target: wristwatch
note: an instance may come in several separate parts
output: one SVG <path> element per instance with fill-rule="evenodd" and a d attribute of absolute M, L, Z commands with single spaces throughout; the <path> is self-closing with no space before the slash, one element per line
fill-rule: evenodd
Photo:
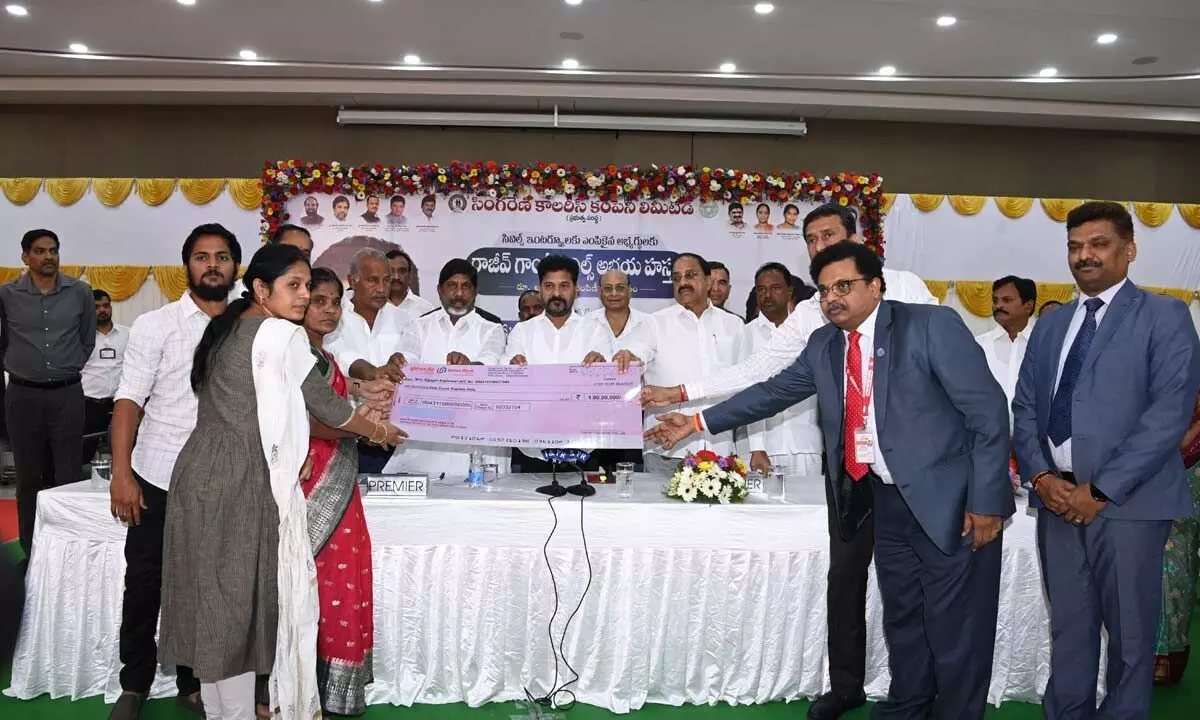
<path fill-rule="evenodd" d="M 1109 498 L 1092 483 L 1090 486 L 1090 493 L 1094 500 L 1105 503 L 1109 502 Z"/>

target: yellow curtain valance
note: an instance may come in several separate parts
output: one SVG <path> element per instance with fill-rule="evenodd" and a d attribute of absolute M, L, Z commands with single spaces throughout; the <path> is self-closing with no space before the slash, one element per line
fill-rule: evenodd
<path fill-rule="evenodd" d="M 939 302 L 944 304 L 948 295 L 950 287 L 950 281 L 940 280 L 924 280 L 925 283 L 930 292 Z"/>
<path fill-rule="evenodd" d="M 11 203 L 19 205 L 27 204 L 43 189 L 58 205 L 66 207 L 78 202 L 90 191 L 105 207 L 121 206 L 133 193 L 148 206 L 158 206 L 167 201 L 176 190 L 191 203 L 198 205 L 208 204 L 227 191 L 237 206 L 248 211 L 258 210 L 262 202 L 261 180 L 254 178 L 206 178 L 184 179 L 162 178 L 135 179 L 130 178 L 0 178 L 0 190 Z"/>
<path fill-rule="evenodd" d="M 1200 229 L 1200 204 L 1181 204 L 1121 201 L 1145 226 L 1159 228 L 1168 221 L 1173 210 L 1177 210 L 1182 219 L 1192 228 Z M 958 214 L 965 216 L 977 216 L 984 208 L 989 198 L 982 196 L 923 194 L 910 194 L 910 198 L 914 206 L 921 212 L 933 212 L 939 209 L 946 200 Z M 1010 219 L 1021 219 L 1030 212 L 1035 202 L 1035 198 L 995 196 L 991 199 L 1001 214 Z M 1057 222 L 1065 222 L 1069 213 L 1086 201 L 1079 199 L 1042 198 L 1037 200 L 1047 217 Z M 889 212 L 898 195 L 884 193 L 883 212 Z"/>

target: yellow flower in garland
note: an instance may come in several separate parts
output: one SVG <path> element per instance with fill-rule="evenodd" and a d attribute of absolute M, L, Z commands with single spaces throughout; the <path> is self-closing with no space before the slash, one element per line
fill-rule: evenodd
<path fill-rule="evenodd" d="M 447 182 L 447 177 L 443 174 L 439 174 L 438 177 L 438 182 L 443 183 Z"/>
<path fill-rule="evenodd" d="M 838 198 L 838 204 L 842 206 L 847 206 L 849 203 L 848 199 L 844 196 Z"/>
<path fill-rule="evenodd" d="M 313 170 L 313 178 L 318 180 L 321 176 L 321 172 L 319 168 Z"/>
<path fill-rule="evenodd" d="M 536 181 L 541 178 L 540 177 L 540 173 L 536 170 L 535 170 L 530 173 L 530 178 L 535 181 Z"/>

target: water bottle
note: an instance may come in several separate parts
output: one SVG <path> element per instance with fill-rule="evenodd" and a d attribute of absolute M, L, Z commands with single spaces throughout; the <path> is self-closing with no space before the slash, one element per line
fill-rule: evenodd
<path fill-rule="evenodd" d="M 471 450 L 469 457 L 469 472 L 467 480 L 467 484 L 472 487 L 482 487 L 485 483 L 484 462 L 482 450 Z"/>

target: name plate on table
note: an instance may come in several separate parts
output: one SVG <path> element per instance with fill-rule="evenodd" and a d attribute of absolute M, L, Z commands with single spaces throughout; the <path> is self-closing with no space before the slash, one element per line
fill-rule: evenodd
<path fill-rule="evenodd" d="M 427 497 L 428 487 L 428 477 L 424 475 L 365 475 L 363 479 L 365 494 L 373 499 L 380 498 L 414 499 Z"/>
<path fill-rule="evenodd" d="M 746 482 L 748 494 L 766 496 L 765 481 L 765 477 L 757 472 L 753 472 L 747 474 L 744 478 Z"/>
<path fill-rule="evenodd" d="M 480 446 L 548 448 L 588 448 L 639 449 L 643 448 L 640 374 L 634 369 L 621 374 L 613 363 L 583 365 L 543 365 L 455 366 L 409 365 L 404 368 L 406 379 L 397 386 L 389 421 L 406 432 L 410 440 Z"/>

